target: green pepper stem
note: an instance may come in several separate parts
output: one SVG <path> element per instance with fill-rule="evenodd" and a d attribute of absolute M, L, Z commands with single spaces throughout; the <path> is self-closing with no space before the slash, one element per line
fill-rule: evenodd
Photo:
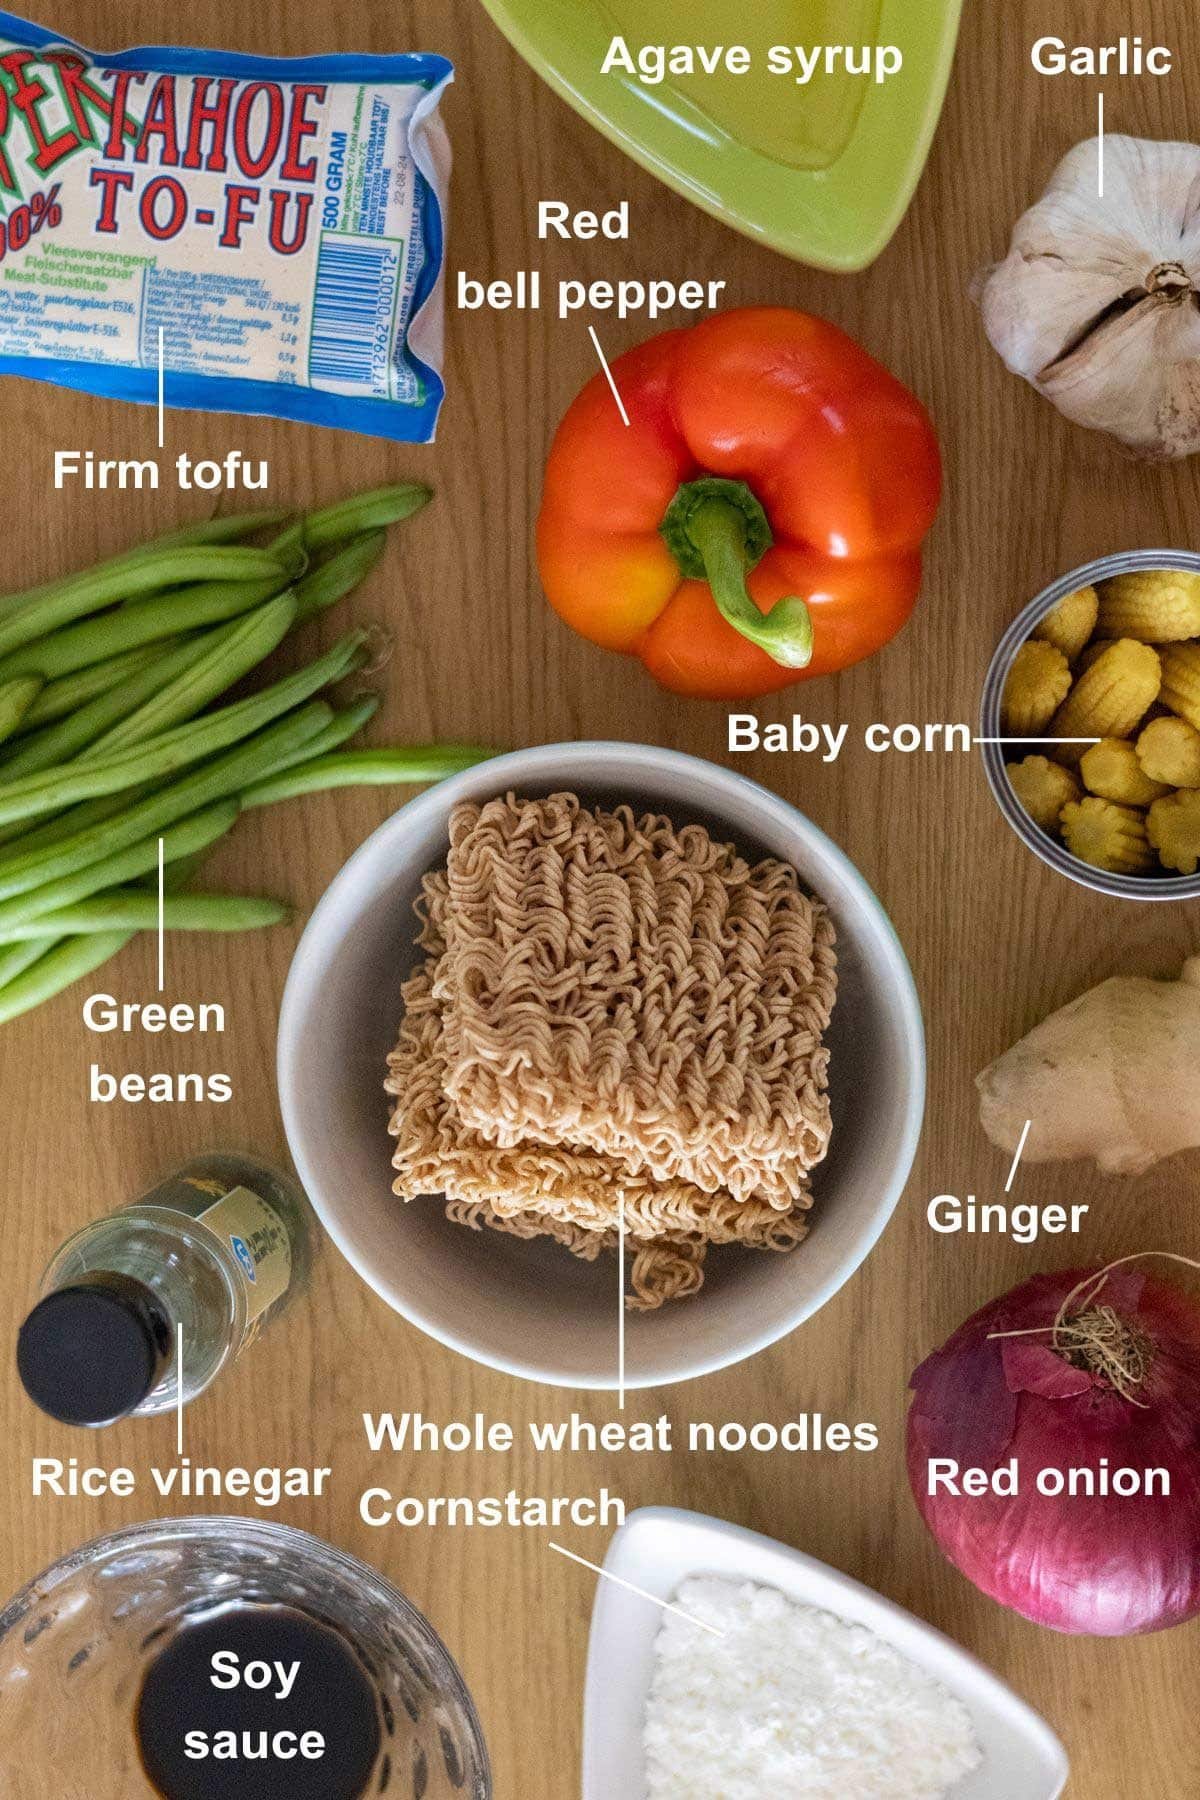
<path fill-rule="evenodd" d="M 662 533 L 686 577 L 706 579 L 721 616 L 740 634 L 784 668 L 804 669 L 812 659 L 814 638 L 811 616 L 805 601 L 792 595 L 780 599 L 763 615 L 748 592 L 747 577 L 772 542 L 769 524 L 760 503 L 746 484 L 709 477 L 680 487 L 663 522 Z"/>

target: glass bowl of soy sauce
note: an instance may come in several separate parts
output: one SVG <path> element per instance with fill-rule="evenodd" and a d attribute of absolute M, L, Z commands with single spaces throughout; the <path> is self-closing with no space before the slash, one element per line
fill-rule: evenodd
<path fill-rule="evenodd" d="M 492 1800 L 487 1749 L 471 1698 L 453 1659 L 433 1628 L 400 1592 L 371 1567 L 309 1535 L 268 1521 L 217 1517 L 158 1521 L 130 1528 L 74 1550 L 26 1587 L 0 1614 L 0 1791 L 11 1800 L 228 1800 Z"/>

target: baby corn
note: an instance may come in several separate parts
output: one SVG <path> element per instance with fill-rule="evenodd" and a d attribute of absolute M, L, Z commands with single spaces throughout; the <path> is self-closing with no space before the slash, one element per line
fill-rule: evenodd
<path fill-rule="evenodd" d="M 1171 788 L 1200 788 L 1200 731 L 1180 716 L 1164 716 L 1153 720 L 1145 726 L 1137 740 L 1136 752 L 1140 766 L 1149 779 Z"/>
<path fill-rule="evenodd" d="M 1104 652 L 1077 680 L 1051 722 L 1050 735 L 1062 739 L 1130 737 L 1158 696 L 1163 674 L 1158 654 L 1151 646 L 1129 639 L 1121 639 Z M 1055 752 L 1062 761 L 1075 765 L 1080 761 L 1087 744 L 1065 742 Z"/>
<path fill-rule="evenodd" d="M 1127 806 L 1145 807 L 1168 791 L 1169 785 L 1150 778 L 1139 761 L 1134 745 L 1126 739 L 1107 737 L 1085 751 L 1080 764 L 1080 773 L 1087 790 L 1095 796 Z"/>
<path fill-rule="evenodd" d="M 1042 830 L 1053 834 L 1057 833 L 1062 810 L 1069 803 L 1081 798 L 1081 789 L 1072 771 L 1042 755 L 1029 755 L 1020 762 L 1007 764 L 1007 772 L 1014 792 L 1022 807 Z"/>
<path fill-rule="evenodd" d="M 1034 629 L 1033 636 L 1054 646 L 1072 663 L 1089 642 L 1096 629 L 1099 610 L 1099 597 L 1095 588 L 1089 586 L 1065 595 Z"/>
<path fill-rule="evenodd" d="M 1164 651 L 1162 657 L 1162 701 L 1171 711 L 1200 730 L 1200 644 L 1176 644 Z"/>
<path fill-rule="evenodd" d="M 1149 841 L 1157 850 L 1163 867 L 1187 876 L 1194 875 L 1200 862 L 1200 790 L 1183 790 L 1157 800 L 1149 810 L 1147 829 Z"/>
<path fill-rule="evenodd" d="M 1146 824 L 1141 813 L 1097 797 L 1088 797 L 1078 803 L 1067 804 L 1062 813 L 1063 840 L 1071 854 L 1084 863 L 1105 871 L 1135 875 L 1144 874 L 1154 867 L 1155 855 L 1147 836 Z"/>
<path fill-rule="evenodd" d="M 1165 643 L 1183 640 L 1200 635 L 1200 576 L 1181 570 L 1150 569 L 1115 577 L 1102 585 L 1099 603 L 1099 628 L 1105 636 L 1132 638 L 1149 643 Z"/>
<path fill-rule="evenodd" d="M 1005 732 L 1014 737 L 1031 737 L 1041 733 L 1067 696 L 1071 686 L 1071 676 L 1068 661 L 1062 652 L 1051 644 L 1032 638 L 1019 647 L 1005 683 L 1002 705 L 1002 719 Z"/>

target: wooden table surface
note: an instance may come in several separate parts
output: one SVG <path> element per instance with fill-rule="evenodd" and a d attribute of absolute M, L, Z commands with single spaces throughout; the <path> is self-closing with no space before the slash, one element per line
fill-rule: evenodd
<path fill-rule="evenodd" d="M 403 1493 L 588 1492 L 606 1482 L 634 1504 L 682 1503 L 786 1540 L 868 1582 L 965 1643 L 1049 1717 L 1069 1745 L 1077 1800 L 1179 1800 L 1200 1790 L 1193 1687 L 1198 1626 L 1126 1643 L 1064 1640 L 1000 1610 L 945 1564 L 919 1524 L 903 1472 L 906 1379 L 914 1364 L 982 1301 L 1036 1270 L 1158 1246 L 1195 1252 L 1196 1160 L 1183 1157 L 1127 1185 L 1068 1168 L 1024 1171 L 1021 1198 L 1092 1201 L 1086 1238 L 1021 1248 L 1003 1239 L 935 1238 L 924 1221 L 927 1198 L 942 1191 L 998 1195 L 1006 1167 L 977 1127 L 973 1074 L 1053 1007 L 1115 970 L 1172 973 L 1200 936 L 1196 909 L 1110 902 L 1056 878 L 1025 851 L 998 815 L 975 757 L 868 757 L 859 749 L 831 768 L 784 756 L 737 761 L 816 819 L 858 864 L 892 913 L 925 1005 L 932 1075 L 924 1140 L 904 1202 L 864 1269 L 800 1334 L 722 1376 L 633 1399 L 628 1416 L 780 1418 L 805 1410 L 878 1421 L 880 1451 L 850 1463 L 833 1456 L 371 1458 L 362 1439 L 364 1410 L 420 1408 L 435 1417 L 613 1417 L 611 1398 L 564 1395 L 489 1373 L 431 1342 L 386 1309 L 333 1252 L 323 1259 L 310 1300 L 190 1412 L 187 1449 L 195 1462 L 334 1465 L 331 1497 L 285 1504 L 278 1515 L 378 1563 L 431 1618 L 458 1657 L 485 1720 L 500 1800 L 566 1800 L 577 1791 L 581 1695 L 593 1578 L 551 1554 L 537 1531 L 371 1531 L 357 1520 L 356 1495 L 375 1478 Z M 44 0 L 50 22 L 87 42 L 182 37 L 260 51 L 438 49 L 459 65 L 446 113 L 456 153 L 452 257 L 491 277 L 537 261 L 550 274 L 726 277 L 729 303 L 792 303 L 836 318 L 923 396 L 938 422 L 947 462 L 947 501 L 930 546 L 925 595 L 911 626 L 885 653 L 849 674 L 762 703 L 761 713 L 850 723 L 973 719 L 986 662 L 1006 621 L 1049 578 L 1095 554 L 1149 544 L 1197 548 L 1198 464 L 1146 469 L 1062 420 L 990 352 L 967 291 L 973 273 L 1003 251 L 1012 221 L 1095 118 L 1095 84 L 1035 77 L 1027 46 L 1046 31 L 1093 43 L 1132 21 L 1093 0 L 970 6 L 946 111 L 916 203 L 888 252 L 862 277 L 826 278 L 758 248 L 668 193 L 581 122 L 512 53 L 474 0 L 357 0 L 353 6 L 195 0 L 178 14 L 146 0 Z M 387 623 L 396 641 L 376 740 L 463 736 L 511 746 L 588 736 L 644 740 L 724 761 L 725 710 L 663 696 L 639 670 L 570 636 L 541 600 L 529 544 L 546 447 L 561 410 L 595 367 L 584 327 L 529 314 L 451 316 L 444 425 L 436 448 L 411 448 L 262 420 L 172 416 L 169 447 L 270 457 L 277 497 L 304 504 L 408 473 L 432 480 L 438 501 L 398 536 L 384 568 L 348 610 Z M 272 1069 L 277 1008 L 296 934 L 284 929 L 253 941 L 174 942 L 169 979 L 175 995 L 229 1006 L 225 1039 L 89 1039 L 72 994 L 0 1033 L 0 1148 L 5 1184 L 0 1343 L 10 1344 L 46 1259 L 63 1236 L 214 1140 L 284 1154 Z M 172 524 L 187 508 L 173 495 L 51 493 L 52 449 L 151 454 L 152 414 L 12 380 L 3 386 L 5 585 L 31 583 Z M 0 1362 L 0 1589 L 11 1590 L 72 1545 L 154 1512 L 152 1502 L 31 1500 L 31 1455 L 80 1455 L 137 1466 L 172 1460 L 173 1422 L 134 1423 L 92 1440 L 54 1426 L 25 1402 L 7 1354 Z M 284 889 L 306 910 L 396 800 L 373 791 L 323 798 L 246 819 L 219 862 L 229 881 Z M 95 1059 L 110 1069 L 226 1069 L 236 1092 L 230 1105 L 90 1106 L 86 1070 Z M 1107 83 L 1112 126 L 1171 138 L 1200 133 L 1182 76 Z M 532 219 L 542 196 L 600 209 L 628 197 L 635 229 L 629 245 L 537 246 Z M 1200 31 L 1188 0 L 1145 0 L 1137 27 L 1194 63 Z M 130 999 L 154 993 L 153 948 L 135 945 L 101 984 Z M 600 320 L 611 353 L 639 340 L 645 327 Z M 578 1531 L 570 1542 L 600 1560 L 605 1535 Z M 66 1800 L 97 1792 L 63 1772 Z"/>

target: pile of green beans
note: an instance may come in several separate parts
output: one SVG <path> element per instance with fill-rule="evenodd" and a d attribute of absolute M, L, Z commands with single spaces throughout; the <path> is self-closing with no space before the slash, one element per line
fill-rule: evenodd
<path fill-rule="evenodd" d="M 359 586 L 382 557 L 389 528 L 421 510 L 431 493 L 416 483 L 365 492 L 297 518 L 275 511 L 210 520 L 155 540 L 65 579 L 0 598 L 0 1024 L 40 1005 L 114 956 L 142 930 L 238 932 L 288 922 L 291 908 L 275 897 L 187 892 L 207 851 L 231 830 L 241 812 L 338 786 L 435 782 L 493 754 L 470 743 L 347 750 L 380 704 L 372 693 L 338 709 L 322 693 L 364 666 L 369 634 L 354 629 L 296 671 L 246 694 L 240 684 L 297 629 Z M 165 871 L 162 909 L 157 891 L 160 856 Z"/>

